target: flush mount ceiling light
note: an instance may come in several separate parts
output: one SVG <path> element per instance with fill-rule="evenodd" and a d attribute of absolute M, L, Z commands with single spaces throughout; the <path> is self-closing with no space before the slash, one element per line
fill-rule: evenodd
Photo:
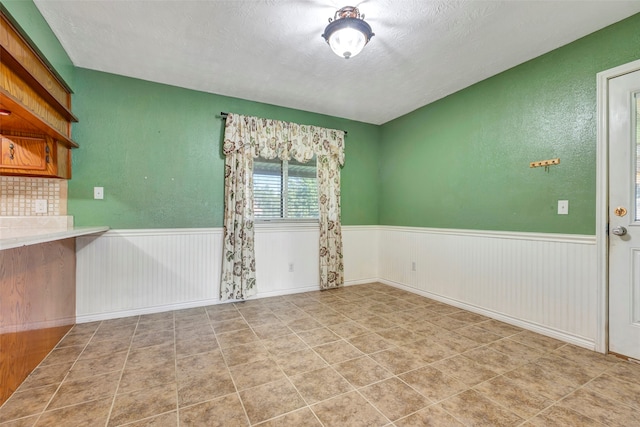
<path fill-rule="evenodd" d="M 347 59 L 355 56 L 362 51 L 364 47 L 374 35 L 370 26 L 364 20 L 364 15 L 361 16 L 357 7 L 347 6 L 336 11 L 333 19 L 329 18 L 329 25 L 326 27 L 322 36 L 327 42 L 336 54 Z"/>

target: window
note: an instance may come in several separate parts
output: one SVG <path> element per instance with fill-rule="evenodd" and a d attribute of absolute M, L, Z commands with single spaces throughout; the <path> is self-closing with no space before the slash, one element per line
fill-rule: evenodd
<path fill-rule="evenodd" d="M 254 192 L 254 217 L 259 220 L 282 219 L 318 219 L 318 197 L 316 157 L 305 163 L 300 163 L 294 160 L 284 161 L 277 159 L 268 160 L 260 158 L 254 160 L 253 180 Z"/>

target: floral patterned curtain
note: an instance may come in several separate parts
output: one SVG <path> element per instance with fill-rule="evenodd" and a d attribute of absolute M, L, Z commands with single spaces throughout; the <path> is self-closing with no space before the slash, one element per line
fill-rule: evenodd
<path fill-rule="evenodd" d="M 315 155 L 317 159 L 319 195 L 320 229 L 320 288 L 325 289 L 341 286 L 344 282 L 343 273 L 342 241 L 340 221 L 340 168 L 344 163 L 344 132 L 340 131 L 268 119 L 229 114 L 226 119 L 223 151 L 225 155 L 225 194 L 223 256 L 220 299 L 245 299 L 256 293 L 254 235 L 253 192 L 253 157 L 285 160 L 294 159 L 303 163 L 307 162 Z"/>

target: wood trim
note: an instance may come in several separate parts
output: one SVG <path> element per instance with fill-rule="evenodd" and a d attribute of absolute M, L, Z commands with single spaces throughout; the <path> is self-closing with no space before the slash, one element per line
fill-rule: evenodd
<path fill-rule="evenodd" d="M 69 86 L 46 58 L 46 56 L 39 50 L 35 44 L 2 4 L 0 2 L 0 18 L 3 24 L 0 33 L 0 41 L 8 41 L 11 35 L 12 45 L 13 49 L 17 52 L 21 52 L 23 56 L 31 56 L 38 60 L 31 62 L 31 66 L 37 66 L 37 70 L 35 69 L 30 71 L 42 76 L 46 75 L 55 81 L 52 83 L 60 87 L 60 93 L 61 97 L 65 97 L 65 93 L 74 93 Z"/>
<path fill-rule="evenodd" d="M 0 56 L 5 65 L 10 68 L 13 72 L 33 89 L 40 97 L 48 103 L 66 120 L 70 122 L 78 122 L 78 120 L 66 106 L 64 105 L 21 64 L 5 47 L 0 45 Z"/>
<path fill-rule="evenodd" d="M 16 100 L 22 104 L 26 110 L 30 111 L 34 115 L 42 119 L 59 132 L 69 137 L 68 130 L 69 122 L 51 105 L 40 96 L 36 90 L 18 76 L 13 69 L 3 62 L 0 62 L 0 86 Z M 7 116 L 3 116 L 3 129 L 5 127 L 7 119 L 11 120 L 11 115 Z"/>

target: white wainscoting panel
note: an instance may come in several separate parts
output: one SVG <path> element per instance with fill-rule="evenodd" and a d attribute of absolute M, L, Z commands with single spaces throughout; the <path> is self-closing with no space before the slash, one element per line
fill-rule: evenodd
<path fill-rule="evenodd" d="M 262 297 L 314 290 L 319 289 L 319 229 L 317 224 L 310 223 L 294 224 L 277 223 L 271 224 L 257 224 L 255 230 L 256 280 L 258 288 L 258 297 Z"/>
<path fill-rule="evenodd" d="M 377 282 L 379 277 L 378 271 L 379 233 L 379 226 L 342 226 L 345 285 L 351 285 Z"/>
<path fill-rule="evenodd" d="M 345 281 L 347 285 L 379 281 L 592 349 L 597 331 L 596 310 L 596 249 L 594 236 L 472 231 L 382 226 L 344 226 L 343 230 Z M 77 238 L 77 322 L 84 322 L 219 303 L 219 289 L 222 237 L 222 228 L 201 229 L 113 230 L 98 236 L 86 236 Z M 274 224 L 256 226 L 256 262 L 259 297 L 288 294 L 318 289 L 318 226 L 313 224 Z"/>
<path fill-rule="evenodd" d="M 379 271 L 381 282 L 401 287 L 411 291 L 589 348 L 593 348 L 596 335 L 596 299 L 597 293 L 595 236 L 583 236 L 528 233 L 485 232 L 382 226 L 380 230 Z"/>
<path fill-rule="evenodd" d="M 113 230 L 98 236 L 86 236 L 77 239 L 77 318 L 78 323 L 220 303 L 219 295 L 222 237 L 222 228 L 204 229 L 175 229 Z M 256 225 L 255 239 L 258 298 L 315 290 L 319 289 L 318 244 L 318 224 L 292 224 L 274 223 Z M 377 280 L 378 228 L 365 226 L 343 227 L 346 284 L 364 283 Z"/>
<path fill-rule="evenodd" d="M 221 254 L 222 229 L 113 230 L 97 237 L 89 236 L 77 238 L 77 322 L 84 322 L 209 304 L 218 301 Z"/>

